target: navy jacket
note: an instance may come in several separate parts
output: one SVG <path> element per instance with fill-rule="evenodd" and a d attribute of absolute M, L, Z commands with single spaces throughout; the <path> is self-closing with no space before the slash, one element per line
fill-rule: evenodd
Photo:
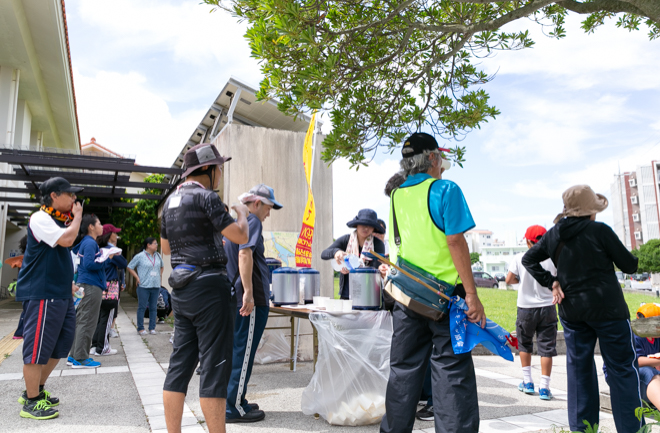
<path fill-rule="evenodd" d="M 562 319 L 570 321 L 602 321 L 625 320 L 631 317 L 614 269 L 614 264 L 625 273 L 631 274 L 637 271 L 638 259 L 629 252 L 609 226 L 600 222 L 590 221 L 588 217 L 569 217 L 561 220 L 542 237 L 522 258 L 522 264 L 542 286 L 551 288 L 555 280 L 559 281 L 565 296 L 559 307 L 559 315 Z M 540 263 L 551 257 L 557 269 L 557 277 L 553 277 L 550 273 L 541 267 Z M 563 246 L 556 259 L 555 256 L 562 241 Z"/>
<path fill-rule="evenodd" d="M 105 263 L 95 262 L 95 259 L 101 255 L 100 249 L 97 243 L 91 236 L 87 235 L 83 239 L 79 244 L 73 247 L 72 252 L 77 255 L 80 260 L 77 270 L 78 274 L 77 283 L 93 285 L 99 287 L 104 290 L 106 289 L 106 280 Z"/>
<path fill-rule="evenodd" d="M 337 239 L 335 242 L 322 252 L 321 256 L 322 260 L 334 260 L 334 257 L 337 251 L 346 251 L 350 237 L 350 233 Z M 342 274 L 340 272 L 340 299 L 349 299 L 349 279 L 348 275 Z M 385 255 L 385 247 L 383 242 L 379 239 L 374 237 L 373 242 L 375 252 L 381 255 Z M 368 266 L 376 269 L 380 266 L 380 262 L 376 260 L 372 260 Z M 359 247 L 360 254 L 363 248 Z"/>
<path fill-rule="evenodd" d="M 128 262 L 123 256 L 119 255 L 115 255 L 113 258 L 109 259 L 104 262 L 105 268 L 106 281 L 118 281 L 120 284 L 120 288 L 124 281 L 124 272 L 120 272 L 126 269 Z"/>

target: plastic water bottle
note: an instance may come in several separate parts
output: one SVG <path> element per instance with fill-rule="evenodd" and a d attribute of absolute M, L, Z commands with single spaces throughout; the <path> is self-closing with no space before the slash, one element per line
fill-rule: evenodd
<path fill-rule="evenodd" d="M 344 257 L 343 262 L 344 260 L 344 265 L 349 271 L 352 270 L 359 268 L 361 264 L 359 257 L 349 254 Z"/>
<path fill-rule="evenodd" d="M 84 289 L 83 287 L 79 287 L 79 289 L 75 292 L 73 297 L 74 299 L 74 308 L 77 309 L 80 303 L 80 302 L 84 296 Z"/>

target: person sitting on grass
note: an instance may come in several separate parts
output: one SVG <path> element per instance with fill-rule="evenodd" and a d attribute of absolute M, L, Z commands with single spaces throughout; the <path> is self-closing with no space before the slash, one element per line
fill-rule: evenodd
<path fill-rule="evenodd" d="M 532 396 L 535 392 L 531 371 L 531 364 L 533 349 L 533 336 L 537 335 L 537 350 L 541 358 L 541 383 L 539 389 L 539 395 L 541 400 L 551 400 L 553 397 L 549 387 L 552 364 L 552 358 L 557 355 L 556 346 L 558 318 L 556 308 L 553 302 L 552 289 L 541 285 L 531 276 L 522 264 L 523 252 L 515 257 L 509 266 L 505 282 L 509 284 L 519 284 L 517 302 L 516 336 L 519 343 L 519 352 L 523 373 L 523 382 L 518 386 L 520 391 Z M 547 231 L 543 226 L 533 225 L 526 230 L 525 237 L 528 248 L 532 248 L 543 236 Z M 546 270 L 556 277 L 557 271 L 550 258 L 540 264 Z"/>
<path fill-rule="evenodd" d="M 660 355 L 660 338 L 650 338 L 635 336 L 635 345 L 639 367 L 639 373 L 641 390 L 643 400 L 651 404 L 656 408 L 660 408 L 660 358 L 652 357 L 650 355 Z M 652 303 L 647 303 L 641 305 L 637 312 L 637 318 L 644 318 L 660 316 L 660 306 Z"/>

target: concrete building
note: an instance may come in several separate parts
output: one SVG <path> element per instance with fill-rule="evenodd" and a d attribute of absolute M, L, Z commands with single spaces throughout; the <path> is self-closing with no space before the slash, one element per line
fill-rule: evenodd
<path fill-rule="evenodd" d="M 276 196 L 283 205 L 282 209 L 273 212 L 263 225 L 267 254 L 282 260 L 285 266 L 295 266 L 294 258 L 295 244 L 300 231 L 307 198 L 307 189 L 302 160 L 303 145 L 310 118 L 301 114 L 296 120 L 281 113 L 277 108 L 277 101 L 259 102 L 255 99 L 256 89 L 232 77 L 224 87 L 207 112 L 174 162 L 173 167 L 182 167 L 183 156 L 188 149 L 200 143 L 209 142 L 214 143 L 223 155 L 231 156 L 232 160 L 225 165 L 219 194 L 223 201 L 229 205 L 238 201 L 238 196 L 257 184 L 264 183 L 274 188 Z M 312 267 L 321 272 L 321 295 L 333 296 L 334 284 L 331 264 L 320 259 L 321 251 L 333 242 L 332 233 L 332 171 L 329 166 L 321 161 L 322 134 L 317 133 L 312 185 L 317 216 L 312 251 Z M 165 283 L 171 269 L 166 268 L 164 275 Z M 321 130 L 317 123 L 317 131 Z"/>
<path fill-rule="evenodd" d="M 506 273 L 509 264 L 515 255 L 528 250 L 527 246 L 511 246 L 497 246 L 483 247 L 481 253 L 480 260 L 483 265 L 483 271 L 490 273 L 491 275 L 497 273 Z"/>
<path fill-rule="evenodd" d="M 651 239 L 660 239 L 660 210 L 658 205 L 659 187 L 658 172 L 660 168 L 660 161 L 651 161 L 650 164 L 637 166 L 635 171 L 616 175 L 611 187 L 611 206 L 613 214 L 613 229 L 628 249 L 635 249 Z"/>
<path fill-rule="evenodd" d="M 64 4 L 62 0 L 0 0 L 0 149 L 23 149 L 46 150 L 61 153 L 79 153 L 80 144 Z M 25 234 L 25 228 L 10 220 L 8 213 L 9 206 L 17 203 L 4 199 L 0 209 L 0 250 L 3 260 L 17 254 L 18 242 Z M 13 170 L 10 164 L 0 163 L 0 188 L 18 188 L 19 182 L 10 181 Z M 17 275 L 17 270 L 5 266 L 0 269 L 1 275 L 0 286 L 4 289 Z M 1 192 L 0 197 L 8 197 L 7 192 Z M 2 289 L 0 296 L 5 295 Z"/>
<path fill-rule="evenodd" d="M 98 143 L 93 136 L 89 142 L 81 146 L 81 154 L 84 155 L 100 157 L 125 158 L 125 156 L 117 153 L 108 148 L 105 147 Z M 151 173 L 135 172 L 130 173 L 129 181 L 134 182 L 144 182 L 144 179 Z M 135 194 L 139 193 L 143 190 L 139 188 L 126 188 L 127 193 Z"/>
<path fill-rule="evenodd" d="M 493 246 L 494 237 L 492 232 L 488 230 L 473 229 L 464 233 L 464 234 L 470 253 L 476 252 L 477 253 L 481 253 L 483 247 L 488 247 Z"/>

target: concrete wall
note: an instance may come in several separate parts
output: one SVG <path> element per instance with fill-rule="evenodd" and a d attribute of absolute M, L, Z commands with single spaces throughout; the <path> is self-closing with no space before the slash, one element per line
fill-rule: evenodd
<path fill-rule="evenodd" d="M 264 183 L 275 189 L 275 196 L 283 205 L 283 209 L 271 211 L 271 215 L 264 223 L 264 231 L 300 233 L 303 215 L 307 199 L 307 188 L 302 161 L 302 155 L 305 133 L 230 124 L 214 142 L 222 155 L 232 156 L 232 160 L 225 165 L 224 174 L 224 186 L 221 196 L 228 205 L 238 201 L 238 196 L 257 184 Z M 332 206 L 333 193 L 332 186 L 332 171 L 321 159 L 323 135 L 318 133 L 317 137 L 313 176 L 313 191 L 316 208 L 316 221 L 312 252 L 313 256 L 312 267 L 321 272 L 321 295 L 332 297 L 334 288 L 332 269 L 328 262 L 323 262 L 320 258 L 322 250 L 328 247 L 333 241 L 332 234 L 333 217 Z"/>

